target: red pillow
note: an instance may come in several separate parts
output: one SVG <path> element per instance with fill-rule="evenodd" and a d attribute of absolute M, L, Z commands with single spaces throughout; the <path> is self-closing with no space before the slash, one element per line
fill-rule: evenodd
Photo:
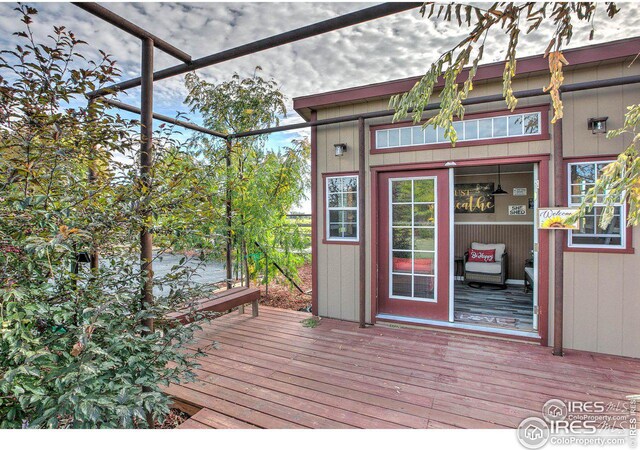
<path fill-rule="evenodd" d="M 473 249 L 469 248 L 468 251 L 468 262 L 495 262 L 495 249 L 489 250 L 483 250 Z"/>

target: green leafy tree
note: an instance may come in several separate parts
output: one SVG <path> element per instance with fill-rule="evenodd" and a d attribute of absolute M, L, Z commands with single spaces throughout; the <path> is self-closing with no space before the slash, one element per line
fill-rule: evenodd
<path fill-rule="evenodd" d="M 155 280 L 166 292 L 147 308 L 142 308 L 140 295 L 143 276 L 138 259 L 138 238 L 144 215 L 140 210 L 148 195 L 153 215 L 178 214 L 198 200 L 195 195 L 185 195 L 187 185 L 198 184 L 192 173 L 169 169 L 187 153 L 183 147 L 168 138 L 170 129 L 155 134 L 157 171 L 152 172 L 152 194 L 140 191 L 136 153 L 139 147 L 139 123 L 109 114 L 100 100 L 87 104 L 84 94 L 114 82 L 119 73 L 112 59 L 101 51 L 99 61 L 86 60 L 83 54 L 84 43 L 63 27 L 56 27 L 46 42 L 37 42 L 30 27 L 37 10 L 27 6 L 17 8 L 25 29 L 19 32 L 20 46 L 0 52 L 0 426 L 4 428 L 27 427 L 66 427 L 81 428 L 148 427 L 168 413 L 170 401 L 161 386 L 190 379 L 196 353 L 184 351 L 196 328 L 175 324 L 160 326 L 152 333 L 141 323 L 149 317 L 161 321 L 167 312 L 187 303 L 195 292 L 189 287 L 192 271 L 179 264 L 167 277 Z M 100 255 L 99 269 L 78 263 L 78 254 Z"/>
<path fill-rule="evenodd" d="M 571 41 L 576 23 L 591 25 L 589 39 L 593 38 L 595 31 L 594 20 L 598 11 L 603 10 L 609 19 L 621 13 L 616 2 L 496 2 L 486 8 L 476 5 L 456 3 L 441 4 L 426 1 L 421 10 L 422 15 L 440 20 L 457 27 L 470 29 L 468 34 L 453 47 L 445 52 L 433 62 L 421 80 L 408 92 L 392 97 L 389 106 L 395 109 L 394 120 L 400 120 L 410 115 L 416 123 L 420 122 L 427 106 L 436 93 L 441 106 L 436 114 L 427 121 L 424 126 L 442 127 L 446 136 L 455 144 L 457 137 L 453 124 L 454 117 L 463 118 L 465 109 L 463 102 L 469 97 L 478 66 L 482 60 L 486 42 L 491 31 L 504 33 L 507 38 L 506 59 L 503 74 L 503 95 L 507 106 L 512 110 L 518 105 L 512 87 L 512 82 L 516 74 L 517 48 L 522 37 L 540 30 L 541 25 L 549 25 L 551 29 L 545 54 L 549 62 L 550 80 L 545 90 L 549 92 L 554 109 L 553 124 L 563 116 L 560 88 L 564 80 L 563 69 L 568 63 L 561 52 Z M 585 215 L 593 206 L 597 198 L 604 197 L 605 209 L 600 226 L 605 229 L 613 216 L 613 204 L 622 201 L 629 202 L 628 226 L 640 224 L 640 166 L 637 149 L 639 134 L 640 105 L 630 105 L 623 129 L 608 132 L 608 138 L 614 138 L 626 133 L 633 136 L 632 142 L 618 158 L 606 168 L 594 187 L 588 192 L 576 217 Z M 466 67 L 468 72 L 464 79 L 460 80 Z"/>
<path fill-rule="evenodd" d="M 223 249 L 229 229 L 224 219 L 226 215 L 224 208 L 227 192 L 231 192 L 232 214 L 231 234 L 238 261 L 244 262 L 244 272 L 254 276 L 261 267 L 261 252 L 256 243 L 269 254 L 269 258 L 288 270 L 293 276 L 303 259 L 299 251 L 307 247 L 304 234 L 287 219 L 287 214 L 303 199 L 309 183 L 309 143 L 304 140 L 296 140 L 289 146 L 278 151 L 271 151 L 266 148 L 267 135 L 232 138 L 229 142 L 200 136 L 193 141 L 193 147 L 206 162 L 209 172 L 211 205 L 208 223 L 217 224 L 214 231 L 218 248 Z M 205 81 L 192 74 L 186 75 L 186 86 L 189 92 L 186 103 L 203 116 L 203 122 L 207 127 L 226 134 L 234 134 L 277 125 L 280 117 L 286 114 L 285 99 L 274 80 L 265 80 L 259 74 L 259 66 L 252 77 L 242 78 L 236 73 L 230 80 L 216 85 Z M 221 167 L 220 163 L 228 159 L 228 167 Z"/>

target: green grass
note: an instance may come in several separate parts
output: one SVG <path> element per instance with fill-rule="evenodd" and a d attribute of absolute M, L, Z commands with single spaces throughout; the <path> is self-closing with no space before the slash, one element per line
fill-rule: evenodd
<path fill-rule="evenodd" d="M 311 317 L 313 318 L 308 318 L 301 321 L 302 326 L 305 327 L 309 328 L 313 328 L 317 327 L 320 323 L 320 318 L 316 317 Z"/>

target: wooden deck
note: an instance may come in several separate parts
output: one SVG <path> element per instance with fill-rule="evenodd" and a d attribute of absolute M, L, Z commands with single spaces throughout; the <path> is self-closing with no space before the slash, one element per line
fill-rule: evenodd
<path fill-rule="evenodd" d="M 515 428 L 524 417 L 540 416 L 542 406 L 548 399 L 622 401 L 627 395 L 640 393 L 640 360 L 574 351 L 561 358 L 552 356 L 549 348 L 488 338 L 424 330 L 378 327 L 363 329 L 352 323 L 324 318 L 317 328 L 304 328 L 300 321 L 311 316 L 304 313 L 263 307 L 258 318 L 234 313 L 223 316 L 204 326 L 193 348 L 217 341 L 220 347 L 200 360 L 197 382 L 166 388 L 179 405 L 194 414 L 181 428 Z"/>

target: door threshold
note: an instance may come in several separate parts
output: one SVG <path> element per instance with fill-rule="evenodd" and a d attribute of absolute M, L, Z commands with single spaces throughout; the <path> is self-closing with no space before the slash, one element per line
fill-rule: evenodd
<path fill-rule="evenodd" d="M 430 326 L 461 330 L 474 331 L 491 334 L 524 338 L 537 340 L 542 339 L 536 331 L 524 331 L 512 329 L 507 329 L 469 324 L 425 319 L 387 314 L 377 314 L 376 319 L 392 321 L 416 325 L 426 325 Z"/>

